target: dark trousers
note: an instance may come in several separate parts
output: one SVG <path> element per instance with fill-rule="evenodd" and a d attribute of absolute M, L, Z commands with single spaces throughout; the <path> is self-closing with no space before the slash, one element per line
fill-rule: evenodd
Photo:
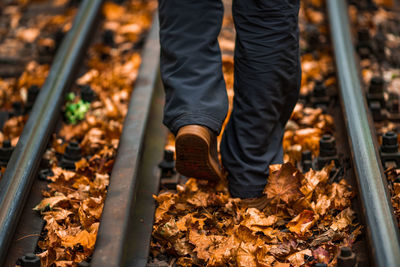
<path fill-rule="evenodd" d="M 284 128 L 298 98 L 301 75 L 299 56 L 299 37 L 298 22 L 299 0 L 233 0 L 232 9 L 236 32 L 236 39 L 234 77 L 234 106 L 232 114 L 221 143 L 222 162 L 228 173 L 229 189 L 233 197 L 249 198 L 261 196 L 268 177 L 268 168 L 269 164 L 282 163 L 283 154 L 282 143 Z M 184 125 L 194 124 L 206 126 L 218 134 L 228 111 L 228 100 L 222 70 L 221 55 L 217 39 L 223 19 L 223 3 L 219 0 L 159 0 L 161 56 L 161 74 L 166 94 L 166 102 L 164 112 L 164 124 L 175 134 Z"/>

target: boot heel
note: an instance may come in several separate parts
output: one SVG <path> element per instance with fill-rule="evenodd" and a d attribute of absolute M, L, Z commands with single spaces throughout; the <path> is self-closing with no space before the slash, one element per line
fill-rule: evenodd
<path fill-rule="evenodd" d="M 178 172 L 185 176 L 200 179 L 213 180 L 217 180 L 221 179 L 221 172 L 219 168 L 218 162 L 216 162 L 211 155 L 211 138 L 207 128 L 200 126 L 195 125 L 183 127 L 178 133 L 175 144 L 176 148 L 176 168 Z"/>

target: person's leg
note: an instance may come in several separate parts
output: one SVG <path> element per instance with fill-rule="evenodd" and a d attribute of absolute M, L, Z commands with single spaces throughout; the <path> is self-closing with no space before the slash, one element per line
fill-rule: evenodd
<path fill-rule="evenodd" d="M 248 198 L 260 197 L 267 181 L 269 164 L 282 163 L 282 141 L 285 125 L 294 107 L 298 97 L 301 75 L 299 56 L 299 39 L 298 22 L 299 0 L 233 0 L 233 15 L 237 33 L 235 53 L 235 76 L 234 87 L 235 91 L 233 112 L 223 137 L 221 146 L 222 162 L 228 173 L 229 189 L 233 197 Z"/>
<path fill-rule="evenodd" d="M 190 125 L 199 125 L 206 126 L 217 134 L 220 132 L 222 124 L 226 116 L 228 105 L 227 95 L 222 72 L 222 64 L 220 50 L 217 38 L 221 28 L 223 15 L 223 3 L 219 0 L 159 0 L 161 59 L 160 65 L 162 78 L 166 94 L 166 102 L 164 110 L 164 124 L 176 135 L 181 126 Z"/>

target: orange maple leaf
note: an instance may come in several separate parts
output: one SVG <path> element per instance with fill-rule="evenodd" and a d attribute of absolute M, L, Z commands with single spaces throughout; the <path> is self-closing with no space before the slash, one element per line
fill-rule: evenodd
<path fill-rule="evenodd" d="M 271 172 L 269 178 L 268 183 L 264 190 L 264 194 L 267 194 L 268 198 L 273 200 L 273 202 L 278 202 L 281 200 L 288 204 L 298 199 L 302 194 L 299 189 L 301 185 L 301 178 L 303 175 L 290 163 L 286 163 L 282 165 L 279 171 Z"/>

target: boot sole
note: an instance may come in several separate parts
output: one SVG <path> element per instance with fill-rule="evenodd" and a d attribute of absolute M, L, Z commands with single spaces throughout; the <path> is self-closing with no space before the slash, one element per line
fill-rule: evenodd
<path fill-rule="evenodd" d="M 218 167 L 218 163 L 213 159 L 210 153 L 210 143 L 209 134 L 206 129 L 199 127 L 194 128 L 192 127 L 189 129 L 183 129 L 179 132 L 175 142 L 176 150 L 176 168 L 179 173 L 187 177 L 192 177 L 198 179 L 204 179 L 214 181 L 218 181 L 222 176 L 221 172 Z"/>

